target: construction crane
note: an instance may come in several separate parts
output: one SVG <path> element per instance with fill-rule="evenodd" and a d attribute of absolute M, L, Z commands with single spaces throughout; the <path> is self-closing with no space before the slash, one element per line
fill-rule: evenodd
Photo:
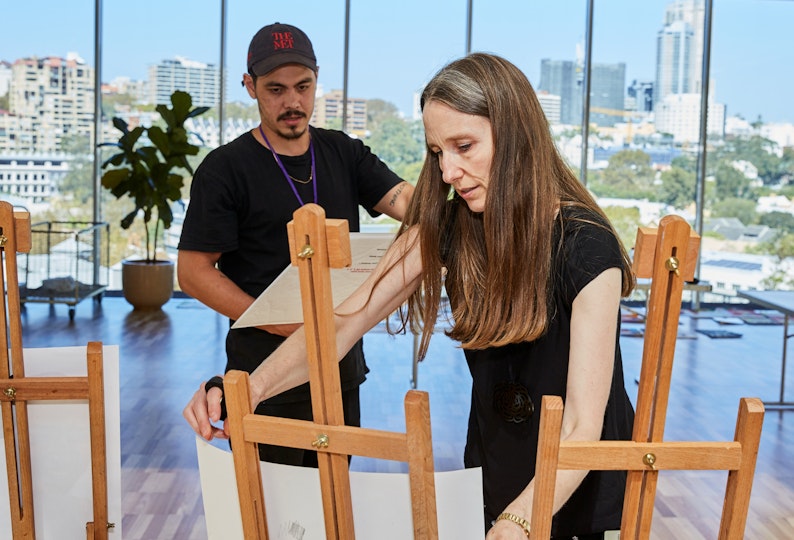
<path fill-rule="evenodd" d="M 638 115 L 637 111 L 631 111 L 614 109 L 599 107 L 591 107 L 589 108 L 591 115 L 595 113 L 621 117 L 625 120 L 627 125 L 626 144 L 631 144 L 633 135 L 633 119 Z"/>

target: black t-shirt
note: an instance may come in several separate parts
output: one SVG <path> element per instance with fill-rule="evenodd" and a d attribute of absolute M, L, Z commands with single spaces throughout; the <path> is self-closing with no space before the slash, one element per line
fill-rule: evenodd
<path fill-rule="evenodd" d="M 221 252 L 218 268 L 239 287 L 252 296 L 258 297 L 290 262 L 286 224 L 293 219 L 293 213 L 304 203 L 316 202 L 325 210 L 327 218 L 348 219 L 350 232 L 359 231 L 359 204 L 375 216 L 373 208 L 391 189 L 402 181 L 359 140 L 352 139 L 342 132 L 310 127 L 315 163 L 317 198 L 315 202 L 312 182 L 305 182 L 311 175 L 311 156 L 309 151 L 300 156 L 279 156 L 290 175 L 299 181 L 288 182 L 270 150 L 262 145 L 248 132 L 229 143 L 210 152 L 196 170 L 191 187 L 191 196 L 181 234 L 178 249 L 206 252 Z M 284 339 L 254 328 L 232 329 L 227 338 L 227 369 L 239 369 L 252 372 Z M 353 387 L 363 382 L 367 370 L 360 341 L 339 365 L 343 388 Z M 277 402 L 308 399 L 308 385 L 303 385 L 271 400 Z M 295 301 L 300 303 L 300 291 L 295 290 Z"/>
<path fill-rule="evenodd" d="M 179 249 L 222 253 L 219 263 L 220 270 L 246 292 L 257 298 L 290 262 L 286 226 L 301 204 L 268 148 L 258 143 L 251 133 L 247 132 L 232 142 L 212 151 L 196 170 L 191 187 L 191 196 L 181 234 Z M 310 128 L 316 159 L 316 177 L 318 201 L 314 201 L 312 183 L 293 182 L 303 202 L 315 202 L 324 208 L 327 218 L 347 219 L 351 233 L 359 230 L 358 205 L 362 206 L 375 216 L 373 208 L 389 190 L 402 181 L 359 140 L 352 139 L 342 132 Z M 279 156 L 288 172 L 297 179 L 309 179 L 311 158 L 308 152 L 301 156 Z"/>
<path fill-rule="evenodd" d="M 570 326 L 573 301 L 581 290 L 604 270 L 623 265 L 618 243 L 610 231 L 578 220 L 574 216 L 591 220 L 602 221 L 596 214 L 582 215 L 582 210 L 563 209 L 564 242 L 561 251 L 555 254 L 553 270 L 557 275 L 553 298 L 555 312 L 545 335 L 535 341 L 481 350 L 466 350 L 465 355 L 473 378 L 472 399 L 464 461 L 467 467 L 482 466 L 486 522 L 494 519 L 526 486 L 534 476 L 539 428 L 539 409 L 542 395 L 558 395 L 565 400 L 570 342 Z M 563 508 L 555 515 L 552 533 L 557 537 L 619 529 L 625 484 L 625 473 L 621 471 L 592 471 L 585 479 Z M 625 389 L 618 330 L 614 338 L 616 350 L 610 395 L 606 410 L 602 440 L 627 440 L 632 437 L 633 409 Z M 494 405 L 495 389 L 506 383 L 519 383 L 527 389 L 536 409 L 528 420 L 521 422 L 507 421 Z M 604 315 L 619 318 L 620 313 Z"/>

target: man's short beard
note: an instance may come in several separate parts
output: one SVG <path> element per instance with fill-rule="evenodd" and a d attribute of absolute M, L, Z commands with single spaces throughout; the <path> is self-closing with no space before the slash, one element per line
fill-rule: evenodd
<path fill-rule="evenodd" d="M 287 130 L 283 130 L 278 127 L 278 122 L 287 116 L 285 113 L 276 119 L 275 125 L 269 127 L 280 137 L 286 140 L 295 140 L 301 138 L 306 132 L 308 128 L 308 123 L 305 128 L 301 129 L 297 128 L 288 128 Z M 263 110 L 259 108 L 261 118 L 265 117 Z M 306 114 L 302 114 L 301 117 L 306 118 Z"/>
<path fill-rule="evenodd" d="M 293 140 L 298 139 L 303 136 L 306 132 L 307 127 L 299 131 L 296 127 L 288 131 L 278 130 L 275 132 L 281 137 L 287 140 Z"/>

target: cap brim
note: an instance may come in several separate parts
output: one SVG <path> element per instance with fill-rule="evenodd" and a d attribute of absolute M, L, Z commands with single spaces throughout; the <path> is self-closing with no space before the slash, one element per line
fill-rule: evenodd
<path fill-rule="evenodd" d="M 286 64 L 298 64 L 303 65 L 316 72 L 317 66 L 315 61 L 301 54 L 290 52 L 277 54 L 273 57 L 262 60 L 252 65 L 248 72 L 259 77 L 265 75 L 278 68 Z"/>

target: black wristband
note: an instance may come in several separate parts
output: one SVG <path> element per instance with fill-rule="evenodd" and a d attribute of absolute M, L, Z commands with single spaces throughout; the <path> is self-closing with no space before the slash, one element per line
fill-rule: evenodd
<path fill-rule="evenodd" d="M 225 420 L 227 416 L 227 411 L 223 391 L 224 391 L 223 384 L 223 377 L 219 376 L 214 376 L 207 381 L 204 386 L 205 391 L 208 392 L 212 388 L 219 388 L 222 392 L 220 404 L 221 406 L 221 412 L 220 419 L 221 421 Z"/>

